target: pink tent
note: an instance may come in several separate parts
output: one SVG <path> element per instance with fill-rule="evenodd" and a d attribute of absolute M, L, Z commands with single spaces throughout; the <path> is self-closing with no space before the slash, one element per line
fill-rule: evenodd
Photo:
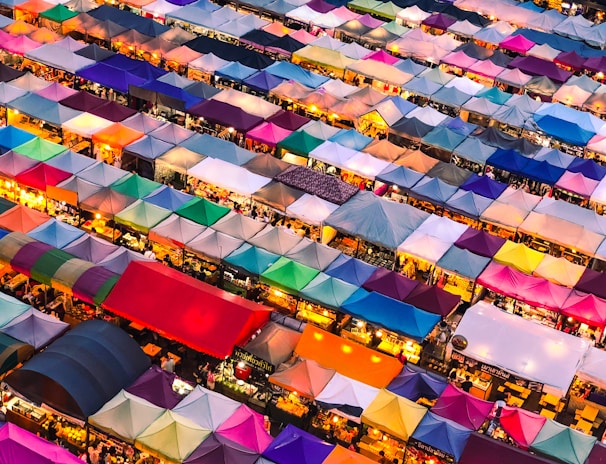
<path fill-rule="evenodd" d="M 264 122 L 246 133 L 246 138 L 265 144 L 271 147 L 275 147 L 282 140 L 292 133 L 292 131 L 283 128 L 272 123 Z"/>
<path fill-rule="evenodd" d="M 254 411 L 245 405 L 241 405 L 217 430 L 218 434 L 250 449 L 260 454 L 269 446 L 273 439 L 264 426 L 264 417 L 260 414 Z"/>
<path fill-rule="evenodd" d="M 599 298 L 592 294 L 588 294 L 573 290 L 561 309 L 561 313 L 593 326 L 603 327 L 606 323 L 606 300 Z"/>
<path fill-rule="evenodd" d="M 65 449 L 59 446 L 49 442 L 11 423 L 7 423 L 0 428 L 0 462 L 13 463 L 42 464 L 82 464 L 82 461 Z"/>
<path fill-rule="evenodd" d="M 26 36 L 19 36 L 13 38 L 6 42 L 2 44 L 2 48 L 9 52 L 16 54 L 22 55 L 28 52 L 41 46 L 42 44 L 35 41 L 31 39 Z"/>
<path fill-rule="evenodd" d="M 430 411 L 440 416 L 453 421 L 471 430 L 478 430 L 487 418 L 493 407 L 493 403 L 479 399 L 449 384 Z"/>
<path fill-rule="evenodd" d="M 501 42 L 500 42 L 499 46 L 500 48 L 513 51 L 517 53 L 524 54 L 528 52 L 532 47 L 536 45 L 535 43 L 520 34 L 518 35 L 510 36 Z"/>
<path fill-rule="evenodd" d="M 392 65 L 399 61 L 399 59 L 383 50 L 384 49 L 379 49 L 379 50 L 372 52 L 364 57 L 363 59 L 366 60 L 370 59 L 388 64 Z"/>
<path fill-rule="evenodd" d="M 462 51 L 458 51 L 449 54 L 443 58 L 442 58 L 441 62 L 450 65 L 455 66 L 462 69 L 467 69 L 477 62 L 478 60 L 470 57 Z"/>
<path fill-rule="evenodd" d="M 558 311 L 564 304 L 572 290 L 567 287 L 558 285 L 548 280 L 539 277 L 537 280 L 532 279 L 527 281 L 527 287 L 518 289 L 518 299 L 522 300 L 531 305 L 541 307 L 555 311 Z"/>
<path fill-rule="evenodd" d="M 505 406 L 500 417 L 500 424 L 503 429 L 516 443 L 519 447 L 526 450 L 534 440 L 545 423 L 546 418 L 538 414 L 515 407 Z"/>
<path fill-rule="evenodd" d="M 518 294 L 519 289 L 527 287 L 527 279 L 529 276 L 517 270 L 504 265 L 499 264 L 495 262 L 491 262 L 477 279 L 477 283 L 497 293 L 507 296 L 513 297 Z"/>
<path fill-rule="evenodd" d="M 598 185 L 598 181 L 585 176 L 581 173 L 577 173 L 566 171 L 555 184 L 556 187 L 566 191 L 571 192 L 586 198 L 589 198 Z"/>
<path fill-rule="evenodd" d="M 468 68 L 468 72 L 470 72 L 487 77 L 493 79 L 501 73 L 503 72 L 504 68 L 493 63 L 489 60 L 482 60 L 478 61 Z"/>

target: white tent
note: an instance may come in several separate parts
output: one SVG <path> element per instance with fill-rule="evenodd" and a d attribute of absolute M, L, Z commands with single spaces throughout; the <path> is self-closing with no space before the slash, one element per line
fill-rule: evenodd
<path fill-rule="evenodd" d="M 464 337 L 467 341 L 466 348 L 459 350 L 465 356 L 504 370 L 520 378 L 545 384 L 543 390 L 554 394 L 559 397 L 565 395 L 583 358 L 589 347 L 589 341 L 554 329 L 503 311 L 482 301 L 467 309 L 454 334 Z"/>
<path fill-rule="evenodd" d="M 46 44 L 35 49 L 25 53 L 25 56 L 30 59 L 57 69 L 60 69 L 68 72 L 74 74 L 79 70 L 88 66 L 95 64 L 95 61 L 76 54 L 68 49 L 52 44 Z"/>
<path fill-rule="evenodd" d="M 422 122 L 426 124 L 434 127 L 440 125 L 443 121 L 449 117 L 430 106 L 426 106 L 424 107 L 418 107 L 409 112 L 406 116 L 406 118 L 416 118 Z"/>
<path fill-rule="evenodd" d="M 331 141 L 326 141 L 314 149 L 309 153 L 309 157 L 326 163 L 333 166 L 342 167 L 351 158 L 358 154 L 360 152 Z"/>
<path fill-rule="evenodd" d="M 212 225 L 212 229 L 242 240 L 247 240 L 251 238 L 263 229 L 266 225 L 264 222 L 258 221 L 246 216 L 231 211 L 214 224 Z"/>
<path fill-rule="evenodd" d="M 308 224 L 315 225 L 319 225 L 334 211 L 338 208 L 338 205 L 333 204 L 314 195 L 305 194 L 287 207 L 286 212 L 287 216 L 293 217 L 299 219 Z"/>
<path fill-rule="evenodd" d="M 420 8 L 416 5 L 414 5 L 403 9 L 397 14 L 396 21 L 399 24 L 413 24 L 420 25 L 421 22 L 431 16 L 431 13 L 426 12 Z"/>
<path fill-rule="evenodd" d="M 486 88 L 483 85 L 472 80 L 466 77 L 456 77 L 449 82 L 445 84 L 445 87 L 455 87 L 460 91 L 473 96 Z"/>
<path fill-rule="evenodd" d="M 359 408 L 362 410 L 366 409 L 378 394 L 379 389 L 342 375 L 337 372 L 314 400 L 331 405 L 345 405 Z M 331 411 L 346 417 L 359 423 L 360 421 L 359 417 L 347 415 L 335 408 Z"/>
<path fill-rule="evenodd" d="M 465 224 L 459 223 L 447 217 L 432 214 L 415 230 L 418 232 L 422 232 L 450 243 L 454 243 L 468 228 Z"/>
<path fill-rule="evenodd" d="M 62 129 L 86 138 L 91 138 L 93 134 L 113 124 L 113 122 L 89 113 L 83 113 L 67 121 L 61 125 Z"/>
<path fill-rule="evenodd" d="M 250 196 L 262 187 L 269 183 L 271 179 L 250 172 L 244 168 L 232 164 L 216 158 L 207 158 L 196 165 L 189 169 L 188 174 L 196 178 L 215 186 L 246 196 Z"/>
<path fill-rule="evenodd" d="M 340 99 L 346 98 L 353 93 L 360 91 L 358 87 L 344 83 L 341 79 L 332 79 L 321 85 L 320 88 L 322 88 L 328 93 Z"/>
<path fill-rule="evenodd" d="M 398 247 L 398 251 L 410 255 L 420 258 L 432 264 L 437 263 L 448 250 L 452 246 L 452 242 L 440 239 L 423 232 L 415 231 L 402 242 Z"/>
<path fill-rule="evenodd" d="M 394 84 L 400 86 L 411 80 L 414 76 L 398 69 L 391 65 L 381 62 L 373 60 L 360 60 L 348 66 L 347 65 L 347 70 L 378 80 L 382 82 Z"/>
<path fill-rule="evenodd" d="M 275 114 L 282 109 L 279 106 L 269 102 L 259 97 L 232 89 L 227 89 L 214 95 L 211 99 L 227 103 L 240 108 L 250 114 L 266 119 Z"/>
<path fill-rule="evenodd" d="M 173 409 L 174 412 L 192 421 L 204 429 L 215 431 L 227 419 L 236 412 L 241 404 L 216 392 L 207 389 L 197 385 L 194 390 L 176 405 Z"/>
<path fill-rule="evenodd" d="M 532 47 L 526 54 L 534 57 L 550 61 L 552 61 L 562 52 L 552 47 L 547 44 L 543 44 L 541 45 L 537 44 Z"/>
<path fill-rule="evenodd" d="M 238 239 L 214 230 L 208 227 L 206 230 L 185 244 L 187 249 L 205 256 L 210 259 L 217 260 L 222 260 L 242 245 L 243 240 Z"/>
<path fill-rule="evenodd" d="M 390 165 L 390 163 L 363 152 L 358 152 L 357 154 L 350 158 L 340 167 L 357 174 L 365 178 L 372 180 Z"/>
<path fill-rule="evenodd" d="M 594 347 L 590 347 L 582 361 L 578 369 L 577 374 L 579 380 L 589 382 L 601 388 L 606 388 L 606 351 Z"/>

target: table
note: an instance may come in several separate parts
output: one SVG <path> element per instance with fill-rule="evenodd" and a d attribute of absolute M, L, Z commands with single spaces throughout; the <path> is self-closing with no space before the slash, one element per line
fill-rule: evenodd
<path fill-rule="evenodd" d="M 520 395 L 523 399 L 527 399 L 530 393 L 530 390 L 526 388 L 510 382 L 505 382 L 505 386 L 509 389 L 514 391 L 520 394 Z"/>
<path fill-rule="evenodd" d="M 587 434 L 591 434 L 591 431 L 593 424 L 582 419 L 580 419 L 574 426 L 575 429 L 582 431 Z"/>
<path fill-rule="evenodd" d="M 143 348 L 144 353 L 153 358 L 157 356 L 161 351 L 161 347 L 158 346 L 151 343 L 146 344 Z"/>
<path fill-rule="evenodd" d="M 524 402 L 524 400 L 515 396 L 512 395 L 507 402 L 509 406 L 516 406 L 520 408 L 523 406 Z"/>
<path fill-rule="evenodd" d="M 129 325 L 129 327 L 135 330 L 140 332 L 140 331 L 144 330 L 144 326 L 141 325 L 134 322 L 131 322 Z"/>
<path fill-rule="evenodd" d="M 560 400 L 554 395 L 546 393 L 546 394 L 543 395 L 542 400 L 544 402 L 553 406 L 557 406 Z"/>
<path fill-rule="evenodd" d="M 177 355 L 170 352 L 169 353 L 168 351 L 167 356 L 173 359 L 175 363 L 175 365 L 179 364 L 180 360 L 181 362 L 181 357 Z"/>
<path fill-rule="evenodd" d="M 544 408 L 540 411 L 540 415 L 550 419 L 555 419 L 556 413 L 553 411 Z"/>
<path fill-rule="evenodd" d="M 581 418 L 593 423 L 597 417 L 597 416 L 599 412 L 598 408 L 588 405 L 586 405 L 581 414 Z"/>

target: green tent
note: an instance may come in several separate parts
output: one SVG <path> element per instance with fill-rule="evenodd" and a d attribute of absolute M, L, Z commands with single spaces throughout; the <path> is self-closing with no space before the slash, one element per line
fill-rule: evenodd
<path fill-rule="evenodd" d="M 14 368 L 20 363 L 25 361 L 31 357 L 34 353 L 34 348 L 30 345 L 19 341 L 7 335 L 0 333 L 0 375 L 5 373 Z"/>
<path fill-rule="evenodd" d="M 227 214 L 230 210 L 229 208 L 218 205 L 202 198 L 193 198 L 179 208 L 176 212 L 179 216 L 189 219 L 199 224 L 206 226 L 210 226 Z"/>
<path fill-rule="evenodd" d="M 66 151 L 65 146 L 63 146 L 37 137 L 13 149 L 14 152 L 24 155 L 32 159 L 44 162 Z"/>
<path fill-rule="evenodd" d="M 575 430 L 570 427 L 560 424 L 548 418 L 530 447 L 530 450 L 549 456 L 570 464 L 583 464 L 589 455 L 597 438 Z"/>
<path fill-rule="evenodd" d="M 381 3 L 375 8 L 371 12 L 371 14 L 391 20 L 394 20 L 399 12 L 403 10 L 392 2 L 388 1 L 389 2 Z"/>
<path fill-rule="evenodd" d="M 349 283 L 343 281 L 320 272 L 300 293 L 302 297 L 311 301 L 316 302 L 324 306 L 339 309 L 344 302 L 359 288 Z"/>
<path fill-rule="evenodd" d="M 229 264 L 245 271 L 255 276 L 261 275 L 264 272 L 279 259 L 279 255 L 270 252 L 246 243 L 244 243 L 227 257 L 226 257 L 224 261 Z"/>
<path fill-rule="evenodd" d="M 308 134 L 302 131 L 297 131 L 292 133 L 287 137 L 277 144 L 278 150 L 282 150 L 284 152 L 290 152 L 300 156 L 308 157 L 309 153 L 323 143 L 324 141 Z"/>
<path fill-rule="evenodd" d="M 114 217 L 115 222 L 123 224 L 133 229 L 147 234 L 151 228 L 155 226 L 172 214 L 169 210 L 157 206 L 150 203 L 144 202 L 141 200 L 137 200 L 137 201 L 122 211 Z"/>
<path fill-rule="evenodd" d="M 261 274 L 261 282 L 278 288 L 290 293 L 297 293 L 313 280 L 315 276 L 319 274 L 319 271 L 310 267 L 303 265 L 284 257 L 282 257 Z"/>
<path fill-rule="evenodd" d="M 382 3 L 382 2 L 375 0 L 353 0 L 346 5 L 350 10 L 366 13 L 371 13 L 379 7 Z"/>
<path fill-rule="evenodd" d="M 52 279 L 59 268 L 65 264 L 69 260 L 75 259 L 72 255 L 61 250 L 53 248 L 42 255 L 36 261 L 30 270 L 31 278 L 50 287 Z"/>
<path fill-rule="evenodd" d="M 63 5 L 59 4 L 52 8 L 41 13 L 40 14 L 40 18 L 47 19 L 54 22 L 61 23 L 66 20 L 74 17 L 78 15 L 78 13 L 71 10 Z"/>
<path fill-rule="evenodd" d="M 131 174 L 133 175 L 126 176 L 113 183 L 110 187 L 113 190 L 123 194 L 137 199 L 141 199 L 150 194 L 162 186 L 162 184 L 153 181 L 142 177 L 137 174 Z"/>
<path fill-rule="evenodd" d="M 15 318 L 27 312 L 30 308 L 29 304 L 24 303 L 17 299 L 3 293 L 0 293 L 0 327 L 3 327 Z"/>

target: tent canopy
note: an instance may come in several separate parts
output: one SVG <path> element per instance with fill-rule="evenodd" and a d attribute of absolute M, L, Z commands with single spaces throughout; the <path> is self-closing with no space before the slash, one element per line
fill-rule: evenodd
<path fill-rule="evenodd" d="M 468 429 L 454 422 L 429 412 L 422 419 L 412 436 L 412 440 L 416 440 L 429 445 L 455 458 L 455 460 L 459 460 L 471 431 Z"/>
<path fill-rule="evenodd" d="M 432 408 L 432 412 L 440 416 L 453 421 L 470 430 L 478 430 L 482 425 L 493 408 L 493 403 L 479 399 L 451 385 L 447 385 L 435 404 Z"/>
<path fill-rule="evenodd" d="M 325 442 L 311 434 L 303 431 L 290 424 L 288 424 L 267 449 L 263 452 L 263 456 L 277 464 L 321 464 L 336 446 Z"/>

